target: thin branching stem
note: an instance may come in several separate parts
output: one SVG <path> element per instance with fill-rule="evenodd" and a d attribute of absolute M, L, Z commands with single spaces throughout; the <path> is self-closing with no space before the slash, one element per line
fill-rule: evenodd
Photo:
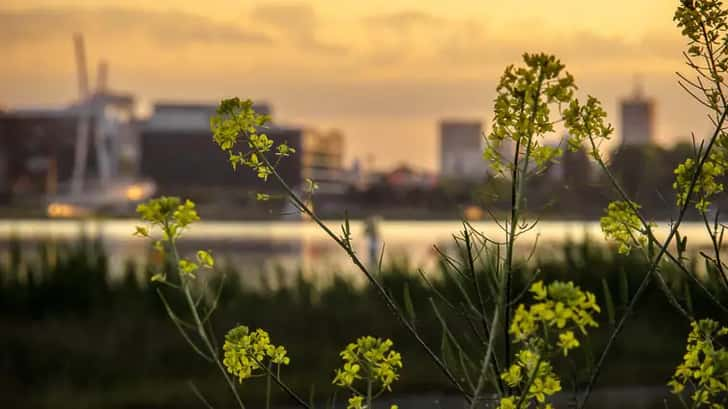
<path fill-rule="evenodd" d="M 668 246 L 677 232 L 691 202 L 692 197 L 704 164 L 708 159 L 711 151 L 720 133 L 720 128 L 724 122 L 728 113 L 728 109 L 724 109 L 719 120 L 719 125 L 715 130 L 698 164 L 695 172 L 692 177 L 685 200 L 681 207 L 679 214 L 667 238 L 661 247 L 660 250 L 632 298 L 623 315 L 618 322 L 601 354 L 596 366 L 593 370 L 578 409 L 583 409 L 588 401 L 594 386 L 600 374 L 606 360 L 606 357 L 610 351 L 629 317 L 634 310 L 637 303 L 648 286 L 654 272 L 663 256 L 667 251 Z"/>
<path fill-rule="evenodd" d="M 538 103 L 544 78 L 544 71 L 540 70 L 536 91 L 534 95 L 532 109 L 528 124 L 528 135 L 526 135 L 526 144 L 522 170 L 519 169 L 519 161 L 521 136 L 517 137 L 516 148 L 514 155 L 511 196 L 511 217 L 507 239 L 506 257 L 504 269 L 505 278 L 504 319 L 503 334 L 504 332 L 505 365 L 509 368 L 511 359 L 509 326 L 510 322 L 510 309 L 514 251 L 514 246 L 517 235 L 516 231 L 519 220 L 524 186 L 527 173 L 532 145 L 533 129 L 533 125 L 538 109 Z M 526 102 L 524 97 L 521 101 L 519 117 L 523 116 Z"/>
<path fill-rule="evenodd" d="M 465 244 L 467 249 L 467 256 L 469 268 L 477 295 L 482 318 L 481 320 L 484 332 L 488 338 L 490 330 L 486 319 L 487 313 L 485 303 L 479 283 L 480 281 L 476 274 L 473 253 L 472 255 L 471 241 L 467 226 L 465 226 L 464 231 Z M 502 392 L 504 390 L 502 382 L 499 376 L 500 370 L 498 363 L 495 359 L 495 355 L 493 355 L 492 365 L 495 373 L 496 383 L 498 390 Z"/>
<path fill-rule="evenodd" d="M 266 156 L 262 153 L 258 151 L 260 157 L 269 168 L 273 176 L 295 204 L 308 216 L 333 240 L 344 250 L 357 268 L 365 275 L 368 280 L 374 287 L 389 309 L 421 346 L 454 386 L 464 395 L 467 400 L 470 400 L 470 395 L 457 380 L 447 366 L 427 344 L 422 338 L 414 327 L 397 305 L 393 299 L 383 286 L 372 274 L 358 257 L 349 244 L 336 235 L 313 211 L 310 207 L 303 202 L 275 168 L 271 164 Z"/>
<path fill-rule="evenodd" d="M 233 380 L 227 372 L 219 358 L 218 352 L 211 341 L 204 324 L 201 318 L 191 294 L 189 281 L 180 275 L 181 285 L 184 296 L 193 318 L 200 338 L 208 349 L 210 357 L 213 359 L 217 367 L 223 376 L 241 409 L 246 409 L 244 405 Z M 180 259 L 175 240 L 173 235 L 168 234 L 170 237 L 169 242 L 172 252 L 175 267 L 179 272 L 178 268 Z"/>
<path fill-rule="evenodd" d="M 472 409 L 476 409 L 479 401 L 484 389 L 488 372 L 490 357 L 493 352 L 493 348 L 495 343 L 495 337 L 496 331 L 491 331 L 485 354 L 482 361 L 478 380 L 469 408 Z M 500 310 L 501 303 L 497 303 L 494 309 L 492 323 L 492 327 L 496 328 L 498 324 L 498 320 L 500 316 Z M 505 293 L 501 291 L 501 299 Z"/>
<path fill-rule="evenodd" d="M 593 138 L 590 134 L 589 139 L 595 154 L 595 159 L 615 190 L 630 209 L 630 210 L 640 221 L 643 227 L 645 233 L 650 241 L 659 247 L 666 249 L 665 252 L 669 258 L 674 259 L 674 256 L 667 250 L 669 243 L 669 239 L 664 245 L 657 240 L 652 231 L 652 226 L 641 213 L 633 201 L 629 197 L 610 170 L 599 155 Z M 685 310 L 669 288 L 666 281 L 656 266 L 653 271 L 657 276 L 661 289 L 671 304 L 685 317 L 689 320 L 692 320 L 692 316 Z M 710 298 L 712 295 L 701 283 L 699 286 Z M 650 263 L 651 261 L 649 256 L 645 256 Z"/>
<path fill-rule="evenodd" d="M 728 288 L 728 279 L 721 260 L 720 251 L 720 245 L 717 236 L 717 222 L 714 229 L 711 228 L 709 222 L 705 213 L 701 212 L 702 217 L 704 221 L 706 229 L 711 239 L 715 256 L 713 263 L 718 270 L 719 275 L 724 285 Z M 717 215 L 716 217 L 716 223 L 717 221 Z"/>

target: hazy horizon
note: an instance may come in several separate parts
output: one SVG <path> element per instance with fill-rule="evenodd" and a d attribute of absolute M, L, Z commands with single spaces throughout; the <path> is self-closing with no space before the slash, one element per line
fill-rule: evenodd
<path fill-rule="evenodd" d="M 442 118 L 478 118 L 489 128 L 496 83 L 506 64 L 519 64 L 521 53 L 541 51 L 557 54 L 576 78 L 582 96 L 589 93 L 602 100 L 619 135 L 618 100 L 631 94 L 638 74 L 646 94 L 657 101 L 657 142 L 668 145 L 694 132 L 699 136 L 710 127 L 702 109 L 678 87 L 674 71 L 684 70 L 681 55 L 685 44 L 671 18 L 677 1 L 623 0 L 600 2 L 523 0 L 506 3 L 490 1 L 372 0 L 365 2 L 323 0 L 303 2 L 238 1 L 126 1 L 121 8 L 112 1 L 11 0 L 0 6 L 0 51 L 6 58 L 0 69 L 0 104 L 11 108 L 59 105 L 73 101 L 78 93 L 71 36 L 76 31 L 85 35 L 91 84 L 95 82 L 95 65 L 101 58 L 110 64 L 110 89 L 131 92 L 144 101 L 173 100 L 213 102 L 227 96 L 249 97 L 271 103 L 278 122 L 342 129 L 346 139 L 346 163 L 373 155 L 378 169 L 405 163 L 428 170 L 437 170 L 437 121 Z"/>

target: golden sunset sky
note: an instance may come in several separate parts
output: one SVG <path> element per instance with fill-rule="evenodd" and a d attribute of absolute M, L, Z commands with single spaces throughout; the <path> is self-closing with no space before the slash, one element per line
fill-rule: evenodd
<path fill-rule="evenodd" d="M 85 34 L 92 83 L 98 59 L 110 62 L 110 88 L 130 92 L 150 103 L 161 99 L 211 103 L 230 95 L 271 102 L 277 122 L 343 130 L 346 137 L 347 161 L 374 155 L 377 168 L 387 168 L 403 162 L 430 171 L 438 168 L 437 123 L 440 118 L 480 118 L 489 129 L 496 83 L 505 65 L 519 63 L 521 53 L 541 51 L 557 54 L 576 78 L 581 95 L 592 94 L 602 100 L 619 135 L 618 100 L 632 92 L 636 78 L 640 78 L 648 95 L 656 99 L 658 142 L 669 145 L 695 131 L 700 137 L 709 127 L 702 110 L 676 84 L 675 70 L 687 72 L 681 59 L 684 42 L 671 19 L 678 0 L 504 0 L 326 0 L 296 1 L 185 0 L 125 1 L 3 0 L 0 4 L 0 104 L 10 108 L 60 105 L 71 101 L 78 95 L 71 37 L 75 31 Z"/>

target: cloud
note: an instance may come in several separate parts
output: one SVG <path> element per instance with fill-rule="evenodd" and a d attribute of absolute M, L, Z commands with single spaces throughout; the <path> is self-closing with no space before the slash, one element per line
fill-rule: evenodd
<path fill-rule="evenodd" d="M 424 12 L 415 10 L 407 10 L 398 12 L 386 14 L 380 14 L 371 16 L 364 18 L 364 23 L 369 26 L 375 28 L 383 28 L 397 30 L 408 30 L 420 26 L 432 27 L 438 24 L 447 23 L 446 19 Z"/>
<path fill-rule="evenodd" d="M 304 3 L 270 3 L 257 6 L 252 10 L 251 17 L 255 24 L 262 23 L 276 30 L 296 46 L 307 50 L 325 54 L 338 55 L 346 53 L 346 48 L 340 45 L 319 40 L 317 33 L 320 23 L 315 11 L 311 5 Z"/>
<path fill-rule="evenodd" d="M 157 12 L 117 8 L 100 8 L 94 9 L 72 8 L 62 8 L 52 9 L 48 8 L 14 12 L 0 12 L 0 41 L 2 45 L 14 45 L 46 40 L 50 38 L 70 36 L 72 32 L 82 32 L 90 36 L 121 38 L 132 35 L 141 35 L 166 46 L 181 46 L 197 43 L 228 43 L 257 45 L 271 43 L 271 39 L 264 33 L 250 30 L 231 24 L 220 23 L 198 15 L 176 11 Z"/>
<path fill-rule="evenodd" d="M 375 63 L 379 61 L 390 64 L 404 64 L 411 67 L 427 67 L 432 71 L 448 72 L 452 75 L 481 75 L 485 71 L 499 71 L 505 64 L 518 63 L 523 52 L 546 52 L 555 54 L 565 62 L 590 70 L 609 72 L 615 68 L 626 71 L 643 69 L 650 71 L 663 69 L 673 71 L 675 61 L 679 61 L 682 43 L 678 32 L 647 32 L 638 38 L 626 38 L 618 34 L 605 34 L 595 28 L 564 32 L 562 28 L 550 27 L 548 23 L 534 18 L 520 18 L 492 25 L 482 16 L 461 17 L 457 18 L 440 16 L 413 9 L 386 14 L 371 15 L 362 19 L 362 27 L 366 30 L 369 47 L 362 50 L 370 55 L 365 61 Z"/>

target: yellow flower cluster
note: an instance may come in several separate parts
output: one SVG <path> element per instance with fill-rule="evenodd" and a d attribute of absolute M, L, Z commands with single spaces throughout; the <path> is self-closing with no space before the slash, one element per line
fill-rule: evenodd
<path fill-rule="evenodd" d="M 578 347 L 579 343 L 571 329 L 578 328 L 582 334 L 586 334 L 586 328 L 599 326 L 592 315 L 601 311 L 593 294 L 582 290 L 571 282 L 562 282 L 556 281 L 545 287 L 542 281 L 538 281 L 531 286 L 530 291 L 536 301 L 540 301 L 526 308 L 523 304 L 519 305 L 514 315 L 512 324 L 509 330 L 517 342 L 523 342 L 535 336 L 542 326 L 554 328 L 559 332 L 559 345 L 566 355 L 570 349 Z"/>
<path fill-rule="evenodd" d="M 728 328 L 711 319 L 705 319 L 700 321 L 692 323 L 692 330 L 688 337 L 687 349 L 682 362 L 677 368 L 672 378 L 668 384 L 674 394 L 678 395 L 684 392 L 687 385 L 692 385 L 692 395 L 693 407 L 716 409 L 723 408 L 723 402 L 720 398 L 728 392 L 728 351 L 716 339 L 728 335 Z"/>
<path fill-rule="evenodd" d="M 693 189 L 697 200 L 695 206 L 701 213 L 705 213 L 710 205 L 712 197 L 724 191 L 724 185 L 719 181 L 726 173 L 725 161 L 718 148 L 703 165 L 699 176 Z M 682 206 L 684 205 L 691 187 L 694 174 L 697 169 L 697 162 L 691 158 L 688 158 L 675 169 L 674 172 L 676 178 L 673 187 L 676 191 L 677 205 Z"/>
<path fill-rule="evenodd" d="M 605 215 L 600 220 L 600 226 L 606 237 L 615 241 L 619 244 L 618 253 L 628 255 L 634 245 L 638 248 L 646 246 L 647 241 L 647 237 L 640 219 L 634 209 L 639 209 L 640 205 L 634 202 L 620 201 L 614 201 L 609 204 Z"/>
<path fill-rule="evenodd" d="M 224 355 L 223 363 L 230 374 L 237 376 L 240 382 L 250 377 L 260 375 L 254 372 L 270 364 L 281 365 L 288 365 L 290 361 L 285 348 L 281 346 L 276 346 L 271 343 L 269 335 L 266 331 L 259 329 L 252 332 L 245 326 L 239 326 L 229 331 L 226 335 L 223 347 Z"/>
<path fill-rule="evenodd" d="M 187 226 L 194 222 L 199 220 L 193 201 L 187 200 L 183 203 L 178 197 L 163 197 L 152 199 L 145 203 L 138 205 L 137 212 L 145 222 L 149 222 L 152 228 L 157 227 L 161 228 L 164 235 L 164 239 L 168 240 L 177 238 Z M 148 237 L 150 229 L 139 225 L 136 230 L 135 235 Z"/>
<path fill-rule="evenodd" d="M 517 342 L 523 344 L 523 348 L 517 354 L 515 362 L 500 376 L 510 387 L 526 391 L 523 396 L 505 396 L 500 401 L 498 409 L 515 409 L 519 401 L 535 403 L 535 407 L 543 409 L 551 409 L 551 404 L 547 402 L 548 398 L 561 390 L 560 381 L 548 359 L 550 353 L 561 350 L 566 357 L 570 351 L 580 346 L 574 330 L 578 329 L 582 334 L 586 334 L 587 327 L 599 326 L 593 317 L 600 309 L 593 294 L 582 290 L 571 282 L 552 282 L 546 287 L 542 281 L 537 281 L 529 289 L 536 302 L 527 308 L 523 303 L 516 309 L 509 331 Z M 550 339 L 547 334 L 558 334 L 558 339 Z"/>
<path fill-rule="evenodd" d="M 160 254 L 164 255 L 167 249 L 173 246 L 175 240 L 179 238 L 187 227 L 200 219 L 196 211 L 196 204 L 189 200 L 183 201 L 176 197 L 166 197 L 162 196 L 138 205 L 137 212 L 143 221 L 148 222 L 149 226 L 137 226 L 134 235 L 149 238 L 155 229 L 161 230 L 162 239 L 154 241 L 154 247 Z M 209 251 L 199 250 L 196 255 L 196 262 L 185 259 L 179 259 L 177 265 L 180 276 L 195 279 L 196 271 L 202 268 L 212 269 L 215 261 Z M 165 282 L 166 278 L 166 273 L 162 272 L 151 277 L 151 281 Z"/>
<path fill-rule="evenodd" d="M 542 141 L 545 135 L 554 131 L 551 113 L 555 108 L 561 113 L 561 106 L 570 102 L 573 98 L 576 87 L 573 76 L 564 70 L 565 66 L 555 56 L 541 53 L 533 54 L 525 53 L 523 57 L 523 65 L 518 67 L 512 66 L 507 67 L 500 80 L 494 105 L 495 116 L 491 133 L 486 136 L 487 147 L 483 154 L 484 158 L 496 172 L 501 174 L 513 169 L 513 163 L 505 160 L 500 152 L 502 145 L 509 141 L 520 143 L 522 147 L 528 146 L 532 158 L 536 163 L 538 171 L 542 171 L 562 154 L 562 149 L 549 146 Z"/>
<path fill-rule="evenodd" d="M 364 401 L 364 396 L 360 395 L 355 395 L 348 399 L 348 402 L 347 409 L 367 409 L 366 405 Z M 399 406 L 395 404 L 390 405 L 390 409 L 399 409 Z"/>
<path fill-rule="evenodd" d="M 562 390 L 560 381 L 554 372 L 551 364 L 547 361 L 536 351 L 529 349 L 524 349 L 518 352 L 516 362 L 506 371 L 500 377 L 512 388 L 524 388 L 528 385 L 528 390 L 524 398 L 525 401 L 530 401 L 534 399 L 545 408 L 550 408 L 550 404 L 546 403 L 546 398 Z M 516 408 L 516 398 L 512 397 L 505 397 L 501 400 L 499 408 L 501 409 Z"/>
<path fill-rule="evenodd" d="M 271 153 L 277 163 L 280 159 L 291 156 L 296 151 L 286 143 L 281 143 L 274 147 L 275 142 L 264 133 L 259 133 L 270 120 L 270 116 L 257 113 L 251 100 L 242 100 L 236 98 L 222 100 L 215 114 L 210 121 L 210 126 L 215 143 L 229 156 L 229 161 L 234 170 L 241 165 L 247 167 L 256 172 L 258 178 L 265 180 L 271 175 L 275 165 L 265 161 L 266 154 Z M 242 150 L 238 142 L 242 142 Z"/>
<path fill-rule="evenodd" d="M 398 377 L 398 369 L 403 366 L 401 356 L 398 352 L 389 349 L 394 345 L 390 339 L 383 340 L 369 336 L 358 338 L 357 343 L 350 343 L 340 354 L 344 361 L 343 369 L 337 369 L 333 383 L 339 386 L 351 387 L 357 379 L 368 379 L 380 383 L 384 389 L 391 390 L 391 385 Z"/>
<path fill-rule="evenodd" d="M 352 390 L 354 394 L 349 400 L 348 409 L 361 409 L 365 407 L 363 403 L 364 395 L 356 389 L 355 384 L 358 380 L 377 386 L 381 389 L 380 393 L 386 390 L 391 391 L 391 384 L 399 378 L 398 371 L 403 365 L 400 353 L 391 349 L 394 343 L 389 339 L 375 338 L 371 336 L 360 337 L 355 343 L 350 343 L 340 354 L 344 362 L 343 368 L 336 370 L 333 384 Z M 396 405 L 391 406 L 396 409 Z"/>
<path fill-rule="evenodd" d="M 517 401 L 515 397 L 505 397 L 503 398 L 502 398 L 499 405 L 496 409 L 517 409 Z M 543 409 L 553 409 L 553 407 L 550 403 L 546 403 L 543 407 Z"/>
<path fill-rule="evenodd" d="M 196 255 L 196 262 L 191 261 L 184 259 L 180 259 L 178 264 L 178 268 L 179 272 L 183 275 L 194 279 L 196 276 L 195 272 L 201 268 L 201 267 L 211 269 L 214 267 L 214 259 L 210 252 L 202 250 L 199 250 Z"/>

